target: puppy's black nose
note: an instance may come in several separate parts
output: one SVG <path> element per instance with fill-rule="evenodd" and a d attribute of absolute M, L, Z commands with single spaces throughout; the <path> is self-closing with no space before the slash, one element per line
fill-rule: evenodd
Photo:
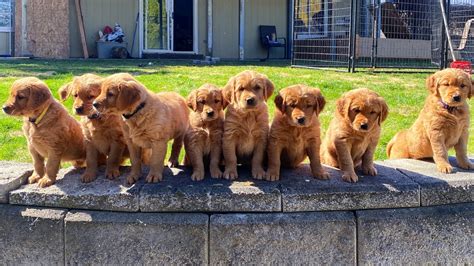
<path fill-rule="evenodd" d="M 93 107 L 97 109 L 98 107 L 99 109 L 100 104 L 98 102 L 94 101 L 92 105 L 93 105 Z"/>
<path fill-rule="evenodd" d="M 250 98 L 246 99 L 247 104 L 250 105 L 254 105 L 255 103 L 255 99 L 253 98 Z"/>
<path fill-rule="evenodd" d="M 207 116 L 209 117 L 213 117 L 214 113 L 214 111 L 212 110 L 208 111 L 207 112 Z"/>
<path fill-rule="evenodd" d="M 368 128 L 368 124 L 364 124 L 366 123 L 362 124 L 361 124 L 360 128 L 364 130 L 367 130 Z"/>
<path fill-rule="evenodd" d="M 453 100 L 456 102 L 460 102 L 461 101 L 461 97 L 458 95 L 457 95 L 453 97 Z"/>
<path fill-rule="evenodd" d="M 10 109 L 8 106 L 3 106 L 2 109 L 4 113 L 8 113 Z"/>
<path fill-rule="evenodd" d="M 80 107 L 75 108 L 75 112 L 78 114 L 82 114 L 84 110 L 82 106 Z"/>
<path fill-rule="evenodd" d="M 301 118 L 297 118 L 297 122 L 302 125 L 305 123 L 305 117 L 299 117 Z"/>

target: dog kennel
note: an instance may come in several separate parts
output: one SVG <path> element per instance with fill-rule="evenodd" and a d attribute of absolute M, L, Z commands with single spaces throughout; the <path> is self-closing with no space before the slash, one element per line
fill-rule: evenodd
<path fill-rule="evenodd" d="M 445 67 L 451 59 L 447 52 L 446 36 L 441 12 L 440 0 L 294 0 L 292 65 L 303 67 L 332 67 L 352 71 L 358 68 L 388 68 L 421 69 L 440 68 Z M 455 58 L 474 62 L 474 35 L 471 30 L 474 19 L 474 0 L 441 0 L 445 7 L 446 11 L 450 34 L 456 54 Z"/>

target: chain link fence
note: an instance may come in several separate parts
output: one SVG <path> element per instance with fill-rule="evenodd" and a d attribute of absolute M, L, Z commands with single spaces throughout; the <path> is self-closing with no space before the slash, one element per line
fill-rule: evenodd
<path fill-rule="evenodd" d="M 384 69 L 388 68 L 411 69 L 417 70 L 421 69 L 444 68 L 452 58 L 448 54 L 444 28 L 439 0 L 294 0 L 292 66 L 320 68 L 329 67 L 350 71 L 358 69 Z M 456 52 L 457 59 L 474 61 L 474 34 L 471 30 L 471 22 L 474 27 L 474 0 L 442 0 L 446 8 L 449 24 L 449 30 Z"/>

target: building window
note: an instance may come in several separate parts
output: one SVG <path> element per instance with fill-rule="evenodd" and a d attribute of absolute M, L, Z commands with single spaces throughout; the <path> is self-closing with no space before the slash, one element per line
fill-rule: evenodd
<path fill-rule="evenodd" d="M 12 21 L 13 17 L 13 6 L 12 1 L 14 0 L 0 0 L 0 32 L 13 32 L 13 25 Z"/>
<path fill-rule="evenodd" d="M 328 33 L 328 0 L 295 0 L 295 20 L 294 18 L 295 38 L 298 39 L 310 39 L 317 38 L 326 37 Z"/>

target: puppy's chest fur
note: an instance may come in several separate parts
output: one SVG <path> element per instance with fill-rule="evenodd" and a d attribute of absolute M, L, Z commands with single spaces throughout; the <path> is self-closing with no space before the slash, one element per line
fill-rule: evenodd
<path fill-rule="evenodd" d="M 200 147 L 204 155 L 209 155 L 212 145 L 221 145 L 221 141 L 223 130 L 223 118 L 220 117 L 212 121 L 206 122 L 198 121 L 191 119 L 191 125 L 187 133 L 186 139 L 191 145 L 195 145 Z"/>
<path fill-rule="evenodd" d="M 252 153 L 257 142 L 267 137 L 269 129 L 268 122 L 268 113 L 266 108 L 263 110 L 251 112 L 243 115 L 228 114 L 225 120 L 224 127 L 224 134 L 225 138 L 231 138 L 237 141 L 236 151 L 239 156 L 244 156 Z"/>
<path fill-rule="evenodd" d="M 427 125 L 428 132 L 432 132 L 434 130 L 443 134 L 445 141 L 445 145 L 450 148 L 451 147 L 458 143 L 461 136 L 465 127 L 469 127 L 470 120 L 469 117 L 469 112 L 468 108 L 455 111 L 449 114 L 445 111 L 441 111 L 435 112 L 435 115 L 429 116 L 427 120 L 429 122 Z"/>
<path fill-rule="evenodd" d="M 87 140 L 93 143 L 94 147 L 102 153 L 104 154 L 108 154 L 112 143 L 117 142 L 125 146 L 125 141 L 122 128 L 123 128 L 123 122 L 121 118 L 115 115 L 109 115 L 111 116 L 102 117 L 98 119 L 94 119 L 82 118 L 82 126 L 84 134 Z"/>

